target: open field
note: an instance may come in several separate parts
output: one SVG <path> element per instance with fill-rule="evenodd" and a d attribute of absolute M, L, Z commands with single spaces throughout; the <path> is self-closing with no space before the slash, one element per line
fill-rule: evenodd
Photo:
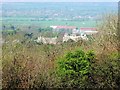
<path fill-rule="evenodd" d="M 66 25 L 71 26 L 84 27 L 96 27 L 96 21 L 86 21 L 82 22 L 78 21 L 5 21 L 5 23 L 4 22 L 3 20 L 3 24 L 5 24 L 10 25 L 8 24 L 19 25 L 30 25 L 43 26 L 41 27 L 45 26 L 58 25 Z"/>

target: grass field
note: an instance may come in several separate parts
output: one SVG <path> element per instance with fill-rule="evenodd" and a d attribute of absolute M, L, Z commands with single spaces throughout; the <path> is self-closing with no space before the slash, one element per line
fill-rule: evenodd
<path fill-rule="evenodd" d="M 75 26 L 79 28 L 80 27 L 96 27 L 97 23 L 97 22 L 92 20 L 84 21 L 60 21 L 56 20 L 50 21 L 32 21 L 28 19 L 24 18 L 16 19 L 18 18 L 14 19 L 16 18 L 9 18 L 11 19 L 6 18 L 8 19 L 3 19 L 3 20 L 2 24 L 9 25 L 18 25 L 16 26 L 20 25 L 24 25 L 22 26 L 29 25 L 34 25 L 43 27 L 48 26 L 48 27 L 52 25 L 62 25 Z"/>

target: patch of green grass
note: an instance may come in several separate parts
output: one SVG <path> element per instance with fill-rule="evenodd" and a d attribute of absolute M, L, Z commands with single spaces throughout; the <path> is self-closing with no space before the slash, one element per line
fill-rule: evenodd
<path fill-rule="evenodd" d="M 20 25 L 24 25 L 22 26 L 29 25 L 34 25 L 44 27 L 48 26 L 48 27 L 52 25 L 62 25 L 75 26 L 79 28 L 82 27 L 96 27 L 97 24 L 96 21 L 27 21 L 29 20 L 23 21 L 18 21 L 12 20 L 10 21 L 4 21 L 3 24 L 10 25 L 8 24 Z"/>

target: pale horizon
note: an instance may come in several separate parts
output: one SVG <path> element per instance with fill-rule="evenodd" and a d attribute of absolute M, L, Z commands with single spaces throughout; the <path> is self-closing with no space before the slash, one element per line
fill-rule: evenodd
<path fill-rule="evenodd" d="M 2 0 L 2 2 L 119 2 L 119 0 Z"/>

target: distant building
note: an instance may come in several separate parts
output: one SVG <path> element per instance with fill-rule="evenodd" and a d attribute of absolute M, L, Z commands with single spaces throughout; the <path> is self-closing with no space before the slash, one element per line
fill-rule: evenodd
<path fill-rule="evenodd" d="M 74 26 L 50 26 L 51 28 L 55 29 L 59 29 L 72 30 L 77 28 Z"/>
<path fill-rule="evenodd" d="M 65 35 L 64 33 L 63 42 L 66 42 L 71 39 L 72 40 L 76 42 L 82 39 L 84 40 L 88 40 L 87 35 L 84 33 L 78 34 L 80 35 L 74 34 L 69 35 L 66 33 Z"/>
<path fill-rule="evenodd" d="M 74 34 L 79 34 L 80 32 L 80 30 L 78 29 L 73 29 L 72 32 Z"/>
<path fill-rule="evenodd" d="M 57 26 L 56 29 L 67 29 L 72 30 L 77 28 L 74 26 Z"/>
<path fill-rule="evenodd" d="M 72 40 L 76 42 L 82 39 L 84 40 L 88 40 L 87 35 L 84 33 L 78 34 L 80 35 L 74 34 L 70 34 L 70 35 L 67 33 L 65 33 L 62 37 L 62 35 L 59 37 L 49 38 L 43 37 L 41 36 L 37 38 L 39 39 L 35 40 L 35 41 L 39 43 L 48 44 L 58 44 L 66 42 L 70 40 Z"/>
<path fill-rule="evenodd" d="M 56 26 L 50 26 L 51 28 L 56 29 L 58 27 Z"/>
<path fill-rule="evenodd" d="M 80 28 L 80 31 L 86 33 L 88 35 L 90 35 L 98 33 L 99 32 L 95 29 L 97 28 L 90 28 L 86 27 L 88 28 L 84 27 L 86 28 Z"/>
<path fill-rule="evenodd" d="M 40 36 L 40 38 L 39 36 L 37 40 L 34 41 L 41 43 L 46 44 L 56 44 L 57 42 L 57 37 L 52 38 L 48 38 Z"/>
<path fill-rule="evenodd" d="M 65 42 L 69 41 L 67 40 L 72 40 L 76 42 L 82 39 L 83 40 L 88 40 L 88 35 L 90 35 L 94 34 L 98 32 L 96 29 L 97 28 L 84 28 L 76 29 L 76 27 L 72 26 L 49 26 L 51 27 L 55 30 L 59 30 L 58 31 L 62 29 L 67 30 L 67 32 L 61 32 L 58 36 L 58 37 L 51 38 L 43 37 L 42 36 L 38 37 L 39 38 L 35 41 L 45 44 L 59 44 Z M 72 30 L 71 34 L 69 34 L 68 30 Z"/>
<path fill-rule="evenodd" d="M 74 26 L 49 26 L 54 29 L 52 30 L 55 32 L 63 32 L 72 33 L 72 30 L 77 28 Z"/>

